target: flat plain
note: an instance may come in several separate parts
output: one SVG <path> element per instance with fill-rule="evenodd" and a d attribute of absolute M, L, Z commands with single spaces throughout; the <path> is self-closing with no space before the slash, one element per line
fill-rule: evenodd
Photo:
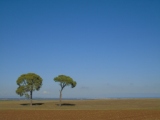
<path fill-rule="evenodd" d="M 60 101 L 54 100 L 33 100 L 33 106 L 28 105 L 29 101 L 20 100 L 16 101 L 0 101 L 0 120 L 29 120 L 27 119 L 34 120 L 42 120 L 46 119 L 51 120 L 160 120 L 160 99 L 103 99 L 99 100 L 63 100 L 62 103 L 62 107 L 58 106 L 59 102 Z"/>

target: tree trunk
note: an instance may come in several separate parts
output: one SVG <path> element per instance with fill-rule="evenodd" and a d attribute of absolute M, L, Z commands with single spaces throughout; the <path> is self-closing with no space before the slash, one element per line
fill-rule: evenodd
<path fill-rule="evenodd" d="M 62 96 L 62 90 L 60 90 L 60 95 L 59 106 L 61 106 L 61 102 Z"/>
<path fill-rule="evenodd" d="M 32 106 L 32 91 L 30 91 L 30 106 Z"/>

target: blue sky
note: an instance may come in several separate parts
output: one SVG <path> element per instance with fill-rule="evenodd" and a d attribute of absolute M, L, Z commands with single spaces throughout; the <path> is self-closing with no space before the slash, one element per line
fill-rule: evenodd
<path fill-rule="evenodd" d="M 19 97 L 15 92 L 17 87 L 16 82 L 17 78 L 22 74 L 33 72 L 39 75 L 43 78 L 43 85 L 40 91 L 33 92 L 33 97 L 45 97 L 54 98 L 59 97 L 59 84 L 54 82 L 53 78 L 61 74 L 67 75 L 71 77 L 77 82 L 77 86 L 73 89 L 66 87 L 63 92 L 63 97 L 68 97 L 78 98 L 82 97 L 87 98 L 98 98 L 121 97 L 160 97 L 160 6 L 160 0 L 46 0 L 28 0 L 24 1 L 18 0 L 1 0 L 0 3 L 0 58 L 0 97 Z"/>

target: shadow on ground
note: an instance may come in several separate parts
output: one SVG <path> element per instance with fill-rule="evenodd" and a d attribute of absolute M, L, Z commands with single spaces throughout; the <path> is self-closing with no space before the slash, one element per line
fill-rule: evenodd
<path fill-rule="evenodd" d="M 61 106 L 75 106 L 75 104 L 66 103 L 62 103 Z M 59 106 L 59 104 L 55 104 L 58 106 Z"/>
<path fill-rule="evenodd" d="M 43 105 L 45 103 L 32 103 L 32 105 Z M 22 103 L 24 104 L 19 104 L 25 106 L 26 106 L 31 104 L 29 103 Z"/>

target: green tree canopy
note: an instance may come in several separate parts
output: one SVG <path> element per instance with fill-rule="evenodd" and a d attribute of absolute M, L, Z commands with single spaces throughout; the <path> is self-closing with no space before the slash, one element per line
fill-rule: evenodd
<path fill-rule="evenodd" d="M 18 87 L 16 91 L 17 94 L 21 96 L 25 95 L 27 98 L 30 98 L 30 105 L 32 105 L 32 92 L 36 90 L 38 91 L 41 87 L 42 85 L 42 81 L 43 81 L 41 77 L 38 75 L 34 73 L 30 73 L 26 74 L 23 74 L 18 78 L 16 82 L 17 82 Z"/>
<path fill-rule="evenodd" d="M 59 76 L 54 78 L 54 79 L 55 82 L 59 82 L 61 87 L 60 92 L 60 107 L 61 105 L 62 93 L 62 89 L 63 90 L 65 86 L 71 86 L 71 88 L 74 88 L 76 85 L 77 84 L 76 81 L 74 81 L 71 77 L 64 75 L 59 75 Z"/>

